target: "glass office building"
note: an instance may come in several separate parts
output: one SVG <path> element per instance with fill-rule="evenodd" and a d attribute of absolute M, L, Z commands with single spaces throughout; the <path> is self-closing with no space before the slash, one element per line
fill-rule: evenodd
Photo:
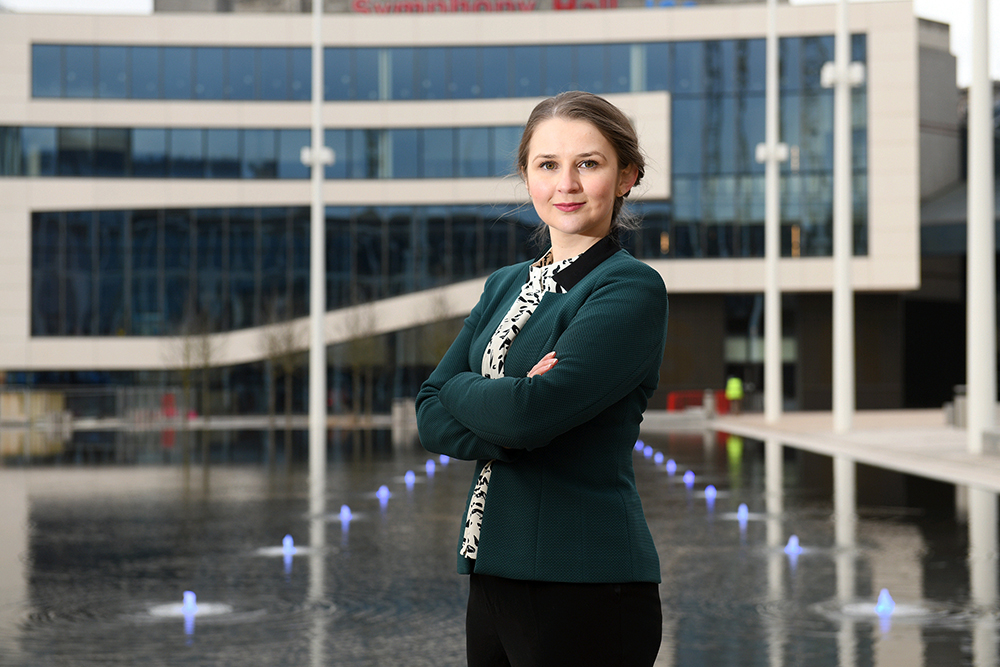
<path fill-rule="evenodd" d="M 375 341 L 373 389 L 382 412 L 393 398 L 411 396 L 436 355 L 427 352 L 428 315 L 454 326 L 491 270 L 538 254 L 529 237 L 538 221 L 511 166 L 523 121 L 538 98 L 580 88 L 609 96 L 636 120 L 651 168 L 633 204 L 644 227 L 625 242 L 629 251 L 661 271 L 671 295 L 671 334 L 662 377 L 671 390 L 720 386 L 728 373 L 759 374 L 763 278 L 764 170 L 754 151 L 764 139 L 764 5 L 742 5 L 411 15 L 328 14 L 324 27 L 324 141 L 337 157 L 324 171 L 328 329 L 367 314 L 369 325 L 342 326 L 329 338 L 333 386 L 363 337 Z M 261 411 L 264 356 L 255 342 L 266 326 L 307 316 L 309 287 L 309 172 L 298 155 L 310 142 L 311 57 L 308 15 L 159 15 L 84 18 L 44 15 L 6 15 L 5 87 L 0 113 L 0 195 L 6 202 L 0 227 L 16 240 L 0 270 L 5 288 L 0 366 L 13 382 L 167 382 L 176 368 L 165 351 L 178 335 L 211 335 L 223 352 L 213 362 L 216 387 L 222 411 Z M 852 59 L 866 64 L 867 84 L 853 90 L 852 116 L 855 283 L 861 312 L 884 313 L 886 296 L 913 289 L 919 284 L 920 87 L 955 83 L 921 78 L 920 58 L 928 46 L 908 3 L 873 3 L 852 13 Z M 792 148 L 781 174 L 781 250 L 786 398 L 804 408 L 824 402 L 806 357 L 820 342 L 813 324 L 832 286 L 833 92 L 819 85 L 822 65 L 833 59 L 833 7 L 782 7 L 781 63 L 780 96 L 781 140 Z M 887 405 L 900 401 L 883 388 L 902 381 L 890 371 L 869 379 Z M 405 297 L 409 316 L 388 318 Z M 303 368 L 297 381 L 298 405 L 305 390 Z M 685 356 L 705 362 L 686 369 Z"/>

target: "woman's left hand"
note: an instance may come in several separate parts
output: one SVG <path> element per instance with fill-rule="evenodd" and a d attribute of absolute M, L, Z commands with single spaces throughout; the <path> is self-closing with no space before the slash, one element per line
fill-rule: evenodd
<path fill-rule="evenodd" d="M 538 362 L 534 366 L 528 373 L 526 377 L 532 377 L 536 375 L 542 375 L 556 365 L 557 361 L 554 351 L 547 354 Z"/>

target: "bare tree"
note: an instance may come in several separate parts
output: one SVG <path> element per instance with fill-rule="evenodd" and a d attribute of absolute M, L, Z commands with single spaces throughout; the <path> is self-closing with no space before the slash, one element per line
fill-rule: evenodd
<path fill-rule="evenodd" d="M 374 369 L 384 364 L 385 351 L 383 338 L 376 334 L 377 322 L 373 304 L 366 304 L 354 307 L 345 317 L 344 324 L 349 339 L 347 345 L 348 362 L 351 368 L 352 388 L 352 413 L 356 423 L 360 421 L 362 414 L 369 419 L 372 413 L 373 403 Z"/>
<path fill-rule="evenodd" d="M 277 309 L 273 304 L 268 315 L 271 323 L 263 328 L 260 335 L 260 346 L 267 362 L 267 371 L 269 376 L 268 405 L 270 430 L 272 435 L 272 446 L 276 420 L 276 396 L 275 367 L 280 368 L 283 375 L 284 385 L 284 411 L 285 421 L 284 450 L 287 458 L 291 451 L 293 386 L 295 369 L 300 365 L 302 351 L 305 346 L 305 331 L 301 324 L 292 319 L 279 320 Z M 270 458 L 273 460 L 273 450 Z"/>
<path fill-rule="evenodd" d="M 186 417 L 195 404 L 193 387 L 196 373 L 200 382 L 200 414 L 202 422 L 202 441 L 203 455 L 207 463 L 209 448 L 209 435 L 208 428 L 211 412 L 210 373 L 212 368 L 218 361 L 220 352 L 219 343 L 212 334 L 209 318 L 204 314 L 197 313 L 186 317 L 170 349 L 168 363 L 176 367 L 180 377 L 184 400 L 181 410 L 185 432 L 188 427 Z"/>

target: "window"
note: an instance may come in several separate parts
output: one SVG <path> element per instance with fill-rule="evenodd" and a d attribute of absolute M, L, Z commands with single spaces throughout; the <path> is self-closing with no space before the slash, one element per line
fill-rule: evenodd
<path fill-rule="evenodd" d="M 290 70 L 288 49 L 280 48 L 259 48 L 258 52 L 261 82 L 260 99 L 267 100 L 289 100 L 289 76 Z"/>
<path fill-rule="evenodd" d="M 132 175 L 140 177 L 164 177 L 167 173 L 167 132 L 163 129 L 132 129 L 131 157 Z"/>
<path fill-rule="evenodd" d="M 326 100 L 343 101 L 352 99 L 351 90 L 351 62 L 352 50 L 345 48 L 325 48 L 324 53 L 324 95 Z"/>
<path fill-rule="evenodd" d="M 194 95 L 195 99 L 219 100 L 226 98 L 225 76 L 226 72 L 225 61 L 226 50 L 222 48 L 203 47 L 194 49 L 195 67 Z"/>
<path fill-rule="evenodd" d="M 56 128 L 26 127 L 21 130 L 21 140 L 22 154 L 21 159 L 23 174 L 30 177 L 37 176 L 52 176 L 56 174 L 57 140 L 57 133 Z"/>
<path fill-rule="evenodd" d="M 162 47 L 163 80 L 163 96 L 167 99 L 191 99 L 193 90 L 192 81 L 192 61 L 193 49 L 185 47 Z"/>
<path fill-rule="evenodd" d="M 575 62 L 575 53 L 578 47 L 560 45 L 544 47 L 544 68 L 545 84 L 543 90 L 543 95 L 550 96 L 566 91 L 580 88 L 577 82 Z M 522 76 L 522 69 L 531 76 L 535 76 L 534 68 L 522 61 L 518 61 L 518 76 Z M 529 49 L 534 47 L 519 47 L 515 52 L 525 48 Z"/>
<path fill-rule="evenodd" d="M 311 173 L 310 167 L 301 162 L 301 148 L 311 145 L 311 130 L 279 130 L 279 149 L 277 177 L 282 179 L 295 178 L 309 178 Z"/>
<path fill-rule="evenodd" d="M 129 137 L 130 133 L 128 129 L 98 128 L 96 132 L 96 142 L 94 158 L 94 174 L 99 176 L 114 177 L 123 177 L 127 175 L 130 150 L 129 143 Z"/>
<path fill-rule="evenodd" d="M 91 128 L 58 128 L 58 155 L 57 174 L 61 176 L 89 176 L 93 174 L 94 166 L 95 129 Z"/>
<path fill-rule="evenodd" d="M 244 139 L 244 150 L 242 172 L 243 178 L 277 178 L 276 131 L 263 129 L 248 129 L 243 131 Z"/>
<path fill-rule="evenodd" d="M 700 93 L 704 91 L 704 42 L 676 42 L 674 46 L 674 67 L 673 90 L 674 94 L 691 93 Z"/>
<path fill-rule="evenodd" d="M 391 178 L 415 178 L 419 177 L 418 168 L 418 148 L 417 139 L 418 131 L 414 129 L 399 129 L 391 132 L 391 173 L 385 175 Z"/>
<path fill-rule="evenodd" d="M 204 148 L 204 130 L 198 129 L 172 129 L 169 133 L 169 173 L 171 177 L 188 178 L 204 178 L 206 174 Z"/>
<path fill-rule="evenodd" d="M 120 99 L 128 97 L 127 62 L 129 48 L 122 46 L 99 46 L 97 50 L 97 69 L 98 75 L 97 96 L 101 98 L 113 98 Z"/>
<path fill-rule="evenodd" d="M 488 128 L 458 128 L 458 146 L 459 168 L 458 176 L 468 178 L 480 178 L 489 176 L 489 169 L 490 165 L 489 132 Z"/>
<path fill-rule="evenodd" d="M 529 97 L 540 96 L 542 92 L 541 76 L 542 48 L 537 46 L 522 46 L 513 48 L 514 74 L 514 97 Z"/>
<path fill-rule="evenodd" d="M 158 47 L 130 47 L 131 60 L 129 81 L 130 87 L 130 96 L 135 99 L 156 99 L 163 96 L 162 83 L 162 71 L 160 58 L 161 52 Z"/>
<path fill-rule="evenodd" d="M 423 153 L 422 176 L 426 178 L 450 178 L 454 176 L 454 132 L 451 128 L 423 129 Z"/>
<path fill-rule="evenodd" d="M 294 48 L 289 50 L 291 62 L 290 99 L 295 100 L 311 100 L 312 74 L 311 48 Z"/>
<path fill-rule="evenodd" d="M 228 48 L 229 72 L 227 87 L 227 99 L 236 100 L 252 100 L 257 98 L 258 80 L 258 69 L 256 63 L 255 49 L 251 48 Z"/>
<path fill-rule="evenodd" d="M 480 51 L 482 59 L 482 98 L 504 98 L 510 96 L 511 65 L 512 65 L 511 47 L 483 47 Z M 525 86 L 531 85 L 529 80 Z"/>
<path fill-rule="evenodd" d="M 416 50 L 416 70 L 417 98 L 422 99 L 444 99 L 449 97 L 448 83 L 450 78 L 448 51 L 443 48 L 422 48 Z"/>
<path fill-rule="evenodd" d="M 44 45 L 34 44 L 32 48 L 32 97 L 62 97 L 62 47 L 54 45 Z"/>
<path fill-rule="evenodd" d="M 95 98 L 95 48 L 91 46 L 64 46 L 65 67 L 64 71 L 65 77 L 63 88 L 65 97 L 72 98 Z"/>
<path fill-rule="evenodd" d="M 394 48 L 388 50 L 391 75 L 391 99 L 400 100 L 413 99 L 417 97 L 414 90 L 415 69 L 414 64 L 414 48 Z"/>
<path fill-rule="evenodd" d="M 232 129 L 207 129 L 206 134 L 206 154 L 207 178 L 223 178 L 232 179 L 240 177 L 239 137 L 240 131 Z"/>

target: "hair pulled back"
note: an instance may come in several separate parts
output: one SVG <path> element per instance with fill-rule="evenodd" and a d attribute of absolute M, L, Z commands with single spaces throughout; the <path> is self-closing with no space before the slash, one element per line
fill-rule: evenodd
<path fill-rule="evenodd" d="M 526 123 L 518 149 L 516 161 L 518 172 L 523 178 L 527 171 L 529 146 L 534 132 L 541 122 L 554 118 L 588 121 L 600 132 L 615 150 L 619 170 L 634 165 L 637 170 L 637 177 L 633 186 L 638 185 L 644 175 L 645 159 L 639 145 L 636 131 L 630 119 L 616 106 L 599 96 L 583 91 L 567 91 L 539 102 L 532 111 Z M 609 235 L 617 242 L 621 243 L 621 232 L 639 229 L 640 219 L 622 208 L 630 190 L 615 198 Z M 539 231 L 541 236 L 547 236 L 547 226 L 542 225 Z"/>

